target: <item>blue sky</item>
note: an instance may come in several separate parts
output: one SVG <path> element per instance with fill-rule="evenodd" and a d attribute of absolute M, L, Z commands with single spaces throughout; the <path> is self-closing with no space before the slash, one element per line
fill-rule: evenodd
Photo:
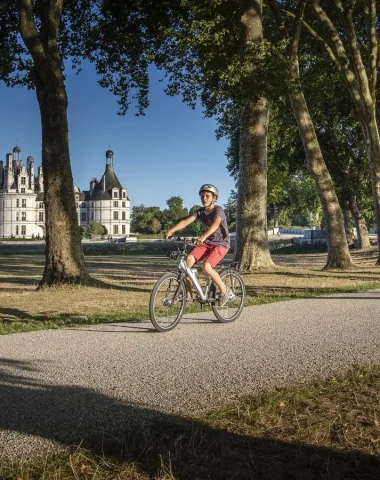
<path fill-rule="evenodd" d="M 199 204 L 198 189 L 204 183 L 214 183 L 220 190 L 219 204 L 224 205 L 235 183 L 226 170 L 227 159 L 225 153 L 228 144 L 225 138 L 217 141 L 215 137 L 215 122 L 211 119 L 204 119 L 200 109 L 194 110 L 183 104 L 180 97 L 168 97 L 163 93 L 162 74 L 153 69 L 151 83 L 150 104 L 145 116 L 135 117 L 136 110 L 132 106 L 125 116 L 117 115 L 118 107 L 116 97 L 98 85 L 93 67 L 85 64 L 82 73 L 77 75 L 69 71 L 67 80 L 70 151 L 74 182 L 81 190 L 88 190 L 91 178 L 95 176 L 99 180 L 105 170 L 105 152 L 110 147 L 114 152 L 115 172 L 121 184 L 127 188 L 132 207 L 138 205 L 166 207 L 166 201 L 173 196 L 180 196 L 183 200 L 184 207 L 190 208 L 195 204 Z M 24 163 L 30 154 L 34 157 L 36 166 L 41 165 L 41 134 L 39 108 L 34 92 L 23 88 L 11 89 L 0 84 L 1 107 L 0 126 L 0 159 L 5 160 L 6 153 L 11 153 L 14 146 L 18 143 Z"/>

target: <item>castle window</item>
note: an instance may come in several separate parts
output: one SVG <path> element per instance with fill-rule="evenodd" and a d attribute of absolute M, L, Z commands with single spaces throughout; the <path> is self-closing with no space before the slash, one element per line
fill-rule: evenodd
<path fill-rule="evenodd" d="M 85 222 L 86 220 L 86 212 L 81 212 L 81 221 Z"/>
<path fill-rule="evenodd" d="M 114 191 L 113 196 L 114 198 L 118 198 L 118 192 L 116 191 Z"/>
<path fill-rule="evenodd" d="M 16 212 L 16 221 L 19 221 L 19 212 Z"/>
<path fill-rule="evenodd" d="M 39 202 L 39 208 L 42 209 L 44 208 L 44 203 L 43 202 Z"/>
<path fill-rule="evenodd" d="M 126 226 L 124 225 L 122 225 L 122 234 L 126 234 Z"/>
<path fill-rule="evenodd" d="M 118 206 L 118 201 L 114 201 L 113 204 L 113 206 L 117 208 Z"/>
<path fill-rule="evenodd" d="M 42 222 L 44 221 L 44 212 L 39 212 L 39 221 Z"/>
<path fill-rule="evenodd" d="M 21 185 L 26 185 L 26 181 L 25 177 L 21 177 Z"/>
<path fill-rule="evenodd" d="M 95 220 L 94 219 L 94 212 L 91 212 L 91 221 Z"/>
<path fill-rule="evenodd" d="M 26 234 L 26 227 L 27 226 L 23 225 L 21 227 L 21 235 L 25 236 Z"/>
<path fill-rule="evenodd" d="M 122 207 L 125 208 L 126 207 L 126 203 L 124 200 L 122 203 Z"/>
<path fill-rule="evenodd" d="M 19 234 L 19 227 L 17 224 L 16 229 L 16 233 L 15 233 L 17 237 Z"/>
<path fill-rule="evenodd" d="M 114 225 L 113 228 L 113 234 L 117 234 L 116 235 L 119 233 L 118 230 L 118 225 Z"/>
<path fill-rule="evenodd" d="M 21 193 L 25 193 L 25 188 L 21 188 Z"/>
<path fill-rule="evenodd" d="M 81 206 L 82 208 L 86 208 L 86 202 L 82 202 Z"/>
<path fill-rule="evenodd" d="M 126 220 L 126 213 L 124 210 L 122 213 L 122 220 Z"/>
<path fill-rule="evenodd" d="M 113 214 L 113 218 L 114 220 L 118 220 L 118 211 L 114 211 Z"/>
<path fill-rule="evenodd" d="M 26 212 L 22 212 L 21 215 L 21 221 L 26 221 Z"/>
<path fill-rule="evenodd" d="M 26 208 L 26 199 L 22 199 L 22 207 L 25 208 Z"/>
<path fill-rule="evenodd" d="M 16 199 L 16 207 L 19 208 L 20 204 L 19 203 L 19 199 Z"/>
<path fill-rule="evenodd" d="M 126 192 L 123 192 L 123 198 L 126 198 Z"/>

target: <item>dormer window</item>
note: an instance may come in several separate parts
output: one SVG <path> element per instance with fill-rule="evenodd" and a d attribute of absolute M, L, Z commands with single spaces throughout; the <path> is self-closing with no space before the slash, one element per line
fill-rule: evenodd
<path fill-rule="evenodd" d="M 118 193 L 119 192 L 115 191 L 114 190 L 113 195 L 114 198 L 118 198 Z"/>

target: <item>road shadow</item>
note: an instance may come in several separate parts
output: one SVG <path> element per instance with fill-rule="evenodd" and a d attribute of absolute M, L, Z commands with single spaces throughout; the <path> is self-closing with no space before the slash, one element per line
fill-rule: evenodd
<path fill-rule="evenodd" d="M 77 386 L 53 385 L 27 378 L 27 372 L 35 371 L 36 367 L 24 362 L 0 358 L 0 437 L 6 440 L 0 443 L 0 460 L 5 462 L 10 452 L 6 450 L 11 448 L 14 456 L 16 447 L 21 450 L 26 445 L 33 445 L 29 437 L 28 442 L 7 442 L 7 435 L 19 434 L 36 436 L 51 442 L 57 442 L 63 446 L 81 445 L 96 454 L 113 460 L 133 462 L 150 478 L 155 478 L 164 463 L 176 479 L 250 479 L 281 480 L 290 479 L 359 480 L 380 478 L 380 463 L 377 457 L 354 451 L 339 451 L 332 449 L 285 442 L 270 438 L 264 438 L 232 433 L 226 430 L 213 428 L 198 420 L 157 412 L 145 407 L 124 402 L 118 398 L 118 392 L 112 397 L 97 391 Z M 37 453 L 44 455 L 44 448 L 39 444 Z"/>

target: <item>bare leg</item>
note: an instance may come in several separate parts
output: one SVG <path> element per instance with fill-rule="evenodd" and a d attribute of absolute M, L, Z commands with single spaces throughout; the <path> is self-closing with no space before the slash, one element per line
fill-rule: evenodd
<path fill-rule="evenodd" d="M 186 289 L 189 296 L 192 296 L 192 283 L 188 277 L 186 275 L 185 281 L 186 285 Z M 191 268 L 196 262 L 195 258 L 190 253 L 187 257 L 186 261 L 187 265 Z"/>
<path fill-rule="evenodd" d="M 226 286 L 221 279 L 217 271 L 206 261 L 203 265 L 203 270 L 204 270 L 206 274 L 208 274 L 215 283 L 218 286 L 221 293 L 225 293 L 227 289 Z"/>

